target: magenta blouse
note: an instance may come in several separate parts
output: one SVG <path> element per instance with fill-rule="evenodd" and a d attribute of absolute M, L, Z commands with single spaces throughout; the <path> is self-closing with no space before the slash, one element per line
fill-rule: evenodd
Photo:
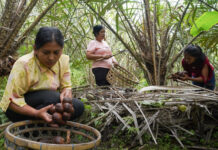
<path fill-rule="evenodd" d="M 191 63 L 190 65 L 186 63 L 184 59 L 182 61 L 182 65 L 185 71 L 187 71 L 189 76 L 194 77 L 202 77 L 204 82 L 205 83 L 206 83 L 211 79 L 213 75 L 214 67 L 210 63 L 207 57 L 206 57 L 203 63 L 202 64 L 202 65 L 197 66 L 193 66 Z M 205 64 L 208 65 L 209 73 L 208 71 L 208 76 L 207 80 L 202 74 L 202 71 L 203 67 Z"/>

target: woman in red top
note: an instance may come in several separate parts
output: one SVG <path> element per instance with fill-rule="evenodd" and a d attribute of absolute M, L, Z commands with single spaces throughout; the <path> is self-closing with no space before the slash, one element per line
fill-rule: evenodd
<path fill-rule="evenodd" d="M 189 45 L 184 51 L 184 58 L 182 61 L 182 65 L 184 69 L 186 72 L 183 77 L 180 77 L 180 79 L 185 80 L 183 81 L 188 80 L 192 81 L 194 85 L 200 86 L 208 89 L 213 90 L 215 89 L 215 77 L 214 68 L 210 63 L 208 59 L 202 51 L 202 49 L 198 46 L 193 45 Z"/>

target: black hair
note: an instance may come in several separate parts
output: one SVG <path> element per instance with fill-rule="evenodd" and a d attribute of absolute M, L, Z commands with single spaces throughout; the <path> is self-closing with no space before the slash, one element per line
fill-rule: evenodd
<path fill-rule="evenodd" d="M 58 28 L 52 27 L 41 27 L 38 32 L 35 39 L 35 49 L 37 50 L 41 48 L 41 47 L 47 43 L 54 41 L 60 46 L 63 48 L 64 44 L 64 38 L 61 32 Z"/>
<path fill-rule="evenodd" d="M 93 28 L 93 33 L 95 37 L 97 36 L 102 29 L 104 29 L 104 26 L 100 25 L 95 25 Z"/>
<path fill-rule="evenodd" d="M 202 65 L 204 62 L 206 58 L 205 54 L 203 53 L 201 47 L 197 45 L 193 45 L 191 44 L 187 46 L 184 51 L 184 54 L 187 54 L 195 58 L 196 59 L 194 63 L 191 65 L 198 67 L 202 66 Z"/>

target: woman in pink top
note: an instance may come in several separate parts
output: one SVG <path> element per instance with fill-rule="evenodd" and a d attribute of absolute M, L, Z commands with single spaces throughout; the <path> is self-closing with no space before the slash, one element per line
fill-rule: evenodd
<path fill-rule="evenodd" d="M 99 86 L 106 86 L 111 84 L 105 79 L 109 70 L 112 66 L 113 64 L 117 64 L 117 63 L 114 57 L 112 57 L 112 53 L 110 48 L 108 44 L 104 41 L 105 37 L 105 28 L 101 25 L 95 25 L 93 29 L 93 33 L 95 37 L 95 40 L 90 41 L 87 47 L 86 58 L 93 61 L 92 70 L 92 71 L 95 76 L 96 84 Z"/>

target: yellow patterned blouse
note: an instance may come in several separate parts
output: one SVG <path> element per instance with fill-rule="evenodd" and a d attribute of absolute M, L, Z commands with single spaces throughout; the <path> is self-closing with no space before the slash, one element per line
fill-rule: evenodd
<path fill-rule="evenodd" d="M 0 108 L 4 111 L 6 111 L 11 101 L 21 107 L 25 105 L 26 105 L 26 103 L 24 99 L 24 94 L 30 91 L 43 90 L 59 90 L 60 92 L 65 88 L 71 88 L 70 68 L 69 65 L 69 56 L 62 54 L 60 58 L 56 64 L 50 69 L 41 64 L 37 58 L 35 57 L 33 52 L 30 53 L 19 58 L 15 63 L 10 73 L 4 94 L 0 103 Z"/>

